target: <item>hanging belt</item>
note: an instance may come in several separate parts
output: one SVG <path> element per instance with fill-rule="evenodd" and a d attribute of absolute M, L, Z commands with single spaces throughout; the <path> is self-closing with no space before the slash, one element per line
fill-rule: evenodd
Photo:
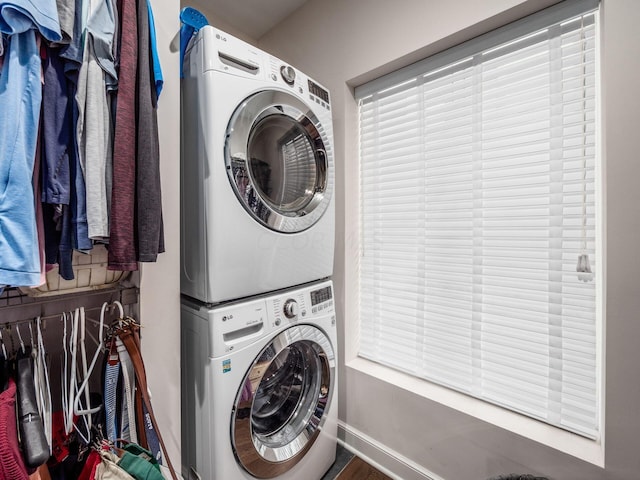
<path fill-rule="evenodd" d="M 140 350 L 139 326 L 132 318 L 128 317 L 118 321 L 118 325 L 114 332 L 115 335 L 121 339 L 128 352 L 134 367 L 136 379 L 137 390 L 142 397 L 143 403 L 148 413 L 149 417 L 157 436 L 168 467 L 171 473 L 173 480 L 178 480 L 178 477 L 172 464 L 158 427 L 157 421 L 154 415 L 149 394 L 144 364 Z"/>

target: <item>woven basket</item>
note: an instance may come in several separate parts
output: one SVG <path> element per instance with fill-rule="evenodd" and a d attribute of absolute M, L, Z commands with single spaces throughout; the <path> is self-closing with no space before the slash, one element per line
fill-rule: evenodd
<path fill-rule="evenodd" d="M 20 287 L 20 291 L 30 296 L 37 297 L 48 296 L 103 289 L 112 287 L 129 277 L 130 272 L 114 271 L 107 269 L 108 252 L 103 245 L 97 245 L 87 254 L 74 251 L 72 263 L 74 274 L 74 280 L 65 280 L 59 276 L 57 266 L 46 273 L 46 283 L 37 287 Z"/>

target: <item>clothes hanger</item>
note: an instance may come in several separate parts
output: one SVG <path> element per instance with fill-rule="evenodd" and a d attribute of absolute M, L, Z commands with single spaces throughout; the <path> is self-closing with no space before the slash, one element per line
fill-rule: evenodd
<path fill-rule="evenodd" d="M 77 334 L 80 313 L 80 309 L 76 308 L 73 312 L 64 312 L 61 317 L 63 324 L 63 348 L 62 385 L 61 401 L 63 414 L 63 419 L 65 434 L 68 435 L 75 430 L 81 440 L 88 444 L 90 443 L 90 438 L 85 437 L 79 429 L 75 428 L 74 415 L 74 401 L 77 384 L 76 371 Z M 69 333 L 68 322 L 71 326 L 71 330 Z M 67 334 L 69 335 L 67 342 Z"/>
<path fill-rule="evenodd" d="M 43 411 L 42 406 L 42 401 L 43 397 L 41 389 L 42 383 L 41 385 L 40 379 L 42 374 L 41 370 L 42 366 L 39 362 L 39 347 L 34 338 L 32 325 L 35 321 L 29 322 L 28 325 L 30 339 L 32 363 L 34 382 L 34 387 L 36 400 L 38 409 L 38 413 L 42 416 Z"/>
<path fill-rule="evenodd" d="M 63 326 L 63 356 L 64 358 L 62 376 L 62 396 L 61 400 L 64 422 L 65 435 L 69 435 L 73 430 L 74 425 L 73 420 L 73 411 L 72 400 L 74 395 L 75 365 L 75 357 L 69 366 L 72 347 L 73 327 L 73 314 L 69 311 L 68 317 L 66 312 L 62 314 Z M 71 323 L 71 332 L 68 332 L 68 323 Z M 67 333 L 69 333 L 69 338 L 67 343 Z"/>
<path fill-rule="evenodd" d="M 10 342 L 9 352 L 7 357 L 6 358 L 11 360 L 15 360 L 16 352 L 15 345 L 12 330 L 12 326 L 11 324 L 7 324 L 3 326 L 3 328 L 7 333 L 8 331 L 8 338 Z"/>
<path fill-rule="evenodd" d="M 3 327 L 1 328 L 0 329 L 0 343 L 2 351 L 3 356 L 5 360 L 8 360 L 8 357 L 2 333 L 2 330 L 5 328 Z"/>
<path fill-rule="evenodd" d="M 2 352 L 2 361 L 0 365 L 0 391 L 5 391 L 8 385 L 9 373 L 9 366 L 7 353 L 2 334 L 3 326 L 0 329 L 0 344 Z"/>
<path fill-rule="evenodd" d="M 61 320 L 63 324 L 62 348 L 61 375 L 61 404 L 63 415 L 63 421 L 65 433 L 67 433 L 67 415 L 68 393 L 68 380 L 67 375 L 68 365 L 67 342 L 67 313 L 63 312 L 61 315 Z"/>
<path fill-rule="evenodd" d="M 74 406 L 76 397 L 76 393 L 78 389 L 78 366 L 77 361 L 78 339 L 78 335 L 81 317 L 84 318 L 84 307 L 79 307 L 74 310 L 72 320 L 72 326 L 69 344 L 70 361 L 68 393 L 66 409 L 65 430 L 68 435 L 74 430 L 80 439 L 86 444 L 90 444 L 90 430 L 87 417 L 83 415 L 80 416 L 87 427 L 87 436 L 77 427 L 74 421 L 74 416 L 75 410 Z"/>
<path fill-rule="evenodd" d="M 51 392 L 49 376 L 45 349 L 41 325 L 41 318 L 39 315 L 36 319 L 38 354 L 38 362 L 40 365 L 40 374 L 45 381 L 41 383 L 42 407 L 41 417 L 44 423 L 45 433 L 50 449 L 50 454 L 54 453 L 52 447 L 53 441 L 52 413 L 53 409 Z"/>
<path fill-rule="evenodd" d="M 91 429 L 91 415 L 100 411 L 103 405 L 101 404 L 93 408 L 90 407 L 90 398 L 88 383 L 102 349 L 103 339 L 103 332 L 105 313 L 108 304 L 106 301 L 102 307 L 100 315 L 99 334 L 99 339 L 97 347 L 89 367 L 87 369 L 87 361 L 85 340 L 86 328 L 86 322 L 84 308 L 81 309 L 80 324 L 80 344 L 83 374 L 82 384 L 78 387 L 74 401 L 74 414 L 79 415 L 88 416 L 88 428 Z M 81 397 L 84 392 L 86 408 L 81 410 L 80 405 Z"/>
<path fill-rule="evenodd" d="M 17 324 L 15 325 L 17 334 L 19 339 L 20 347 L 22 354 L 24 355 L 26 351 L 25 349 L 25 345 L 19 328 L 19 324 Z"/>
<path fill-rule="evenodd" d="M 117 300 L 114 300 L 111 305 L 112 309 L 113 307 L 117 307 L 118 309 L 119 316 L 118 320 L 119 322 L 124 319 L 124 310 L 123 306 L 121 302 Z"/>
<path fill-rule="evenodd" d="M 30 339 L 30 344 L 32 348 L 32 349 L 37 348 L 37 345 L 34 340 L 32 325 L 32 322 L 29 322 L 28 324 Z"/>

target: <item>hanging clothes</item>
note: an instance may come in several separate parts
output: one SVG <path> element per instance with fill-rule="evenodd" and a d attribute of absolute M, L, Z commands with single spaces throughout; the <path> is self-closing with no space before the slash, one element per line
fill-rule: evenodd
<path fill-rule="evenodd" d="M 52 264 L 58 264 L 60 276 L 67 281 L 75 278 L 72 264 L 73 254 L 73 243 L 72 202 L 75 198 L 72 193 L 74 181 L 75 143 L 73 112 L 75 89 L 70 89 L 67 74 L 67 59 L 64 54 L 81 40 L 81 32 L 74 32 L 76 13 L 76 0 L 58 0 L 57 4 L 63 38 L 61 42 L 48 44 L 42 49 L 44 81 L 42 114 L 43 158 L 42 193 L 43 202 L 47 204 L 44 216 L 47 264 L 52 268 Z M 80 16 L 83 11 L 79 8 Z"/>
<path fill-rule="evenodd" d="M 115 130 L 113 164 L 113 181 L 117 188 L 112 192 L 110 221 L 111 230 L 108 260 L 108 268 L 112 270 L 129 271 L 138 269 L 134 234 L 135 224 L 135 178 L 136 146 L 136 97 L 138 42 L 138 26 L 136 0 L 121 0 L 120 9 L 120 24 L 119 87 L 117 100 Z"/>
<path fill-rule="evenodd" d="M 44 77 L 42 119 L 42 135 L 46 140 L 43 145 L 42 168 L 42 199 L 44 203 L 69 205 L 70 200 L 71 183 L 70 174 L 69 147 L 71 139 L 71 116 L 68 107 L 69 101 L 64 59 L 60 57 L 60 49 L 45 45 L 43 49 L 43 71 Z"/>
<path fill-rule="evenodd" d="M 156 261 L 158 253 L 164 252 L 159 164 L 159 145 L 157 125 L 157 95 L 162 83 L 159 58 L 153 59 L 154 51 L 150 20 L 152 14 L 147 0 L 121 0 L 121 37 L 119 87 L 116 116 L 114 155 L 114 183 L 117 187 L 112 196 L 111 229 L 108 268 L 112 270 L 138 270 L 137 261 Z M 156 83 L 154 74 L 160 77 Z"/>
<path fill-rule="evenodd" d="M 70 157 L 70 175 L 72 184 L 70 200 L 71 231 L 69 235 L 73 249 L 85 252 L 91 251 L 94 243 L 89 239 L 86 212 L 86 195 L 85 182 L 80 160 L 75 130 L 79 115 L 78 105 L 75 101 L 79 72 L 82 63 L 83 55 L 82 33 L 85 27 L 83 19 L 83 0 L 75 0 L 73 35 L 71 42 L 60 49 L 60 57 L 66 62 L 64 67 L 67 80 L 68 98 L 72 100 L 68 104 L 69 114 L 71 119 L 70 132 L 71 141 L 68 145 Z"/>
<path fill-rule="evenodd" d="M 76 95 L 79 111 L 78 121 L 76 131 L 81 163 L 85 179 L 88 231 L 89 239 L 102 240 L 109 238 L 109 211 L 112 191 L 112 157 L 113 127 L 110 114 L 111 108 L 109 96 L 106 89 L 107 84 L 113 85 L 117 80 L 112 49 L 115 24 L 114 6 L 111 0 L 88 0 L 88 19 L 85 34 L 85 46 L 82 65 L 80 71 Z"/>
<path fill-rule="evenodd" d="M 41 134 L 39 133 L 37 141 L 36 152 L 32 182 L 34 197 L 37 236 L 38 240 L 38 249 L 40 264 L 40 277 L 39 284 L 44 284 L 46 281 L 46 269 L 45 246 L 45 235 L 43 219 L 43 212 L 41 200 L 40 182 L 41 148 Z M 0 289 L 0 294 L 2 293 Z"/>
<path fill-rule="evenodd" d="M 32 29 L 37 30 L 45 38 L 53 42 L 60 41 L 62 37 L 60 32 L 59 21 L 56 4 L 54 0 L 2 0 L 0 3 L 0 31 L 9 36 L 15 34 L 22 33 Z"/>
<path fill-rule="evenodd" d="M 153 66 L 153 83 L 155 86 L 157 99 L 159 98 L 164 84 L 164 80 L 157 46 L 157 42 L 155 24 L 152 8 L 150 0 L 147 1 L 148 9 L 149 23 L 150 39 L 150 43 Z"/>
<path fill-rule="evenodd" d="M 0 393 L 0 424 L 4 426 L 0 430 L 0 480 L 28 480 L 28 475 L 21 452 L 19 448 L 17 432 L 15 407 L 16 399 L 16 385 L 14 380 L 9 378 L 8 383 L 8 387 Z"/>
<path fill-rule="evenodd" d="M 71 247 L 71 217 L 69 205 L 43 203 L 42 206 L 44 230 L 45 234 L 45 257 L 48 270 L 52 268 L 54 264 L 58 264 L 58 270 L 59 274 L 63 279 L 68 280 L 74 279 L 74 275 L 72 263 L 72 257 L 73 251 Z"/>
<path fill-rule="evenodd" d="M 0 32 L 8 36 L 8 44 L 0 76 L 0 123 L 3 127 L 0 132 L 0 284 L 38 286 L 40 279 L 40 267 L 33 192 L 31 187 L 41 100 L 40 63 L 40 54 L 36 38 L 36 31 L 49 41 L 57 41 L 61 39 L 55 2 L 51 0 L 40 0 L 35 4 L 28 0 L 0 1 Z"/>
<path fill-rule="evenodd" d="M 136 270 L 140 261 L 153 262 L 164 249 L 157 116 L 157 102 L 164 82 L 158 52 L 153 13 L 149 0 L 0 0 L 0 124 L 9 126 L 0 132 L 0 285 L 33 286 L 40 284 L 42 272 L 39 263 L 36 218 L 45 225 L 45 256 L 48 265 L 58 264 L 60 275 L 67 280 L 74 279 L 73 250 L 88 251 L 93 247 L 93 239 L 110 244 L 108 268 L 114 270 Z M 34 192 L 26 189 L 27 179 L 33 180 L 37 125 L 41 124 L 42 136 L 41 161 L 40 165 L 42 216 Z M 41 61 L 38 55 L 36 31 L 44 38 Z M 44 83 L 40 88 L 37 72 L 41 66 Z"/>
<path fill-rule="evenodd" d="M 158 254 L 164 252 L 164 244 L 159 157 L 159 144 L 157 118 L 157 101 L 156 88 L 152 81 L 152 71 L 149 21 L 147 0 L 138 0 L 138 44 L 137 133 L 136 193 L 137 209 L 138 262 L 155 262 Z"/>
<path fill-rule="evenodd" d="M 71 222 L 70 212 L 71 190 L 71 166 L 70 147 L 72 135 L 71 111 L 69 107 L 70 101 L 64 60 L 60 55 L 61 49 L 50 46 L 42 47 L 44 84 L 43 91 L 41 133 L 43 139 L 42 158 L 42 202 L 47 204 L 44 208 L 44 217 L 47 264 L 58 264 L 60 276 L 66 280 L 72 280 L 74 276 L 72 265 Z"/>
<path fill-rule="evenodd" d="M 74 34 L 73 32 L 74 28 L 76 3 L 75 0 L 57 0 L 57 8 L 62 39 L 56 44 L 61 45 L 67 45 L 73 40 Z"/>
<path fill-rule="evenodd" d="M 77 480 L 94 480 L 97 467 L 101 460 L 100 456 L 98 452 L 93 449 L 89 454 L 84 466 Z"/>

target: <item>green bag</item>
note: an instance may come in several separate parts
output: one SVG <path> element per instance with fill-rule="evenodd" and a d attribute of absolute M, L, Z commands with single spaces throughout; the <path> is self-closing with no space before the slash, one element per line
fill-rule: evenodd
<path fill-rule="evenodd" d="M 134 443 L 129 443 L 123 447 L 118 465 L 136 480 L 165 480 L 160 470 L 160 466 L 150 451 L 145 449 L 139 445 Z"/>

